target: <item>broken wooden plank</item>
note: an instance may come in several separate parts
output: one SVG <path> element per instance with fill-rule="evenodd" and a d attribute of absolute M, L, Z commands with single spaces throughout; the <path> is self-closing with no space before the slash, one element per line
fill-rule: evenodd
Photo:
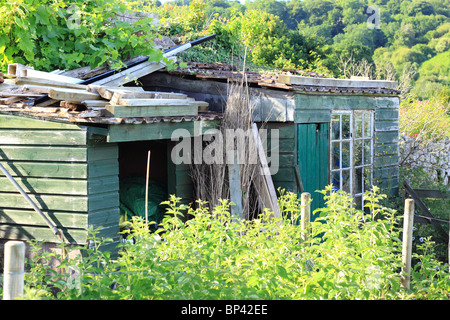
<path fill-rule="evenodd" d="M 87 90 L 67 89 L 66 88 L 62 89 L 52 88 L 49 92 L 49 97 L 56 100 L 62 100 L 74 102 L 78 102 L 80 103 L 85 100 L 98 100 L 102 99 L 100 95 L 86 91 Z"/>
<path fill-rule="evenodd" d="M 10 76 L 14 76 L 19 77 L 21 73 L 22 70 L 31 70 L 35 68 L 18 63 L 8 64 L 7 74 Z"/>
<path fill-rule="evenodd" d="M 291 85 L 321 86 L 330 87 L 337 87 L 360 88 L 379 88 L 394 89 L 398 86 L 396 81 L 374 80 L 355 80 L 347 79 L 325 78 L 310 77 L 289 75 L 285 74 L 278 74 L 278 82 L 281 83 Z"/>
<path fill-rule="evenodd" d="M 60 106 L 72 111 L 82 111 L 86 109 L 86 106 L 78 102 L 70 101 L 60 101 Z"/>
<path fill-rule="evenodd" d="M 256 143 L 256 147 L 261 164 L 261 173 L 263 177 L 262 187 L 263 191 L 265 190 L 268 194 L 267 196 L 269 200 L 269 208 L 273 213 L 276 218 L 281 217 L 280 210 L 278 204 L 278 200 L 273 182 L 268 165 L 267 159 L 264 151 L 261 139 L 259 135 L 258 129 L 256 123 L 253 123 L 252 127 L 253 129 L 253 135 Z"/>
<path fill-rule="evenodd" d="M 116 102 L 120 99 L 186 99 L 188 98 L 186 94 L 176 93 L 161 92 L 151 91 L 133 92 L 122 90 L 114 90 L 110 100 L 115 100 Z"/>
<path fill-rule="evenodd" d="M 78 117 L 85 118 L 96 118 L 105 116 L 106 111 L 104 107 L 88 107 L 88 109 L 79 113 Z"/>
<path fill-rule="evenodd" d="M 1 98 L 0 100 L 0 104 L 9 105 L 16 102 L 20 101 L 22 98 L 23 97 L 19 97 L 13 96 L 14 97 Z"/>
<path fill-rule="evenodd" d="M 193 116 L 198 115 L 198 107 L 194 105 L 187 105 L 171 107 L 169 106 L 132 106 L 134 107 L 119 105 L 106 105 L 106 116 L 111 116 L 120 118 L 129 117 L 154 117 L 177 116 Z"/>
<path fill-rule="evenodd" d="M 80 102 L 87 107 L 105 107 L 110 104 L 110 102 L 106 100 L 85 100 Z"/>
<path fill-rule="evenodd" d="M 18 77 L 12 80 L 11 81 L 11 82 L 17 85 L 25 85 L 29 84 L 34 85 L 48 86 L 60 88 L 68 88 L 75 89 L 86 90 L 87 86 L 86 85 L 76 84 L 66 83 L 58 81 L 44 79 L 28 77 Z"/>
<path fill-rule="evenodd" d="M 161 63 L 157 63 L 149 61 L 142 63 L 110 76 L 92 83 L 97 85 L 116 86 L 120 86 L 127 83 L 131 82 L 137 79 L 147 75 L 151 73 L 162 69 L 166 67 L 165 63 L 159 62 Z M 171 57 L 172 60 L 175 61 L 175 57 Z"/>
<path fill-rule="evenodd" d="M 47 80 L 56 81 L 66 83 L 76 84 L 81 82 L 83 80 L 75 78 L 61 75 L 30 69 L 24 69 L 20 71 L 20 77 L 29 77 Z"/>
<path fill-rule="evenodd" d="M 140 107 L 147 106 L 186 106 L 192 104 L 190 103 L 195 104 L 191 101 L 186 99 L 119 99 L 117 103 L 117 105 L 129 106 L 142 106 Z"/>
<path fill-rule="evenodd" d="M 88 92 L 97 93 L 101 95 L 104 99 L 108 99 L 109 100 L 111 98 L 115 91 L 120 90 L 121 90 L 129 92 L 142 92 L 145 90 L 141 87 L 117 87 L 103 86 L 91 84 L 87 85 L 87 90 Z"/>

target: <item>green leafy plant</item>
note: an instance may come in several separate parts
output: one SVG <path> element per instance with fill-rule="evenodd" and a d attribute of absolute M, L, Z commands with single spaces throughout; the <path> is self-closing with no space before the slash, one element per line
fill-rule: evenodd
<path fill-rule="evenodd" d="M 317 210 L 318 216 L 311 225 L 311 237 L 306 241 L 301 240 L 302 231 L 298 223 L 301 207 L 296 194 L 280 190 L 279 202 L 283 217 L 275 219 L 270 211 L 265 210 L 259 218 L 250 221 L 237 219 L 230 214 L 231 201 L 225 199 L 210 212 L 205 202 L 198 200 L 195 210 L 179 203 L 181 199 L 173 196 L 166 202 L 167 214 L 157 231 L 152 233 L 142 218 L 136 217 L 130 223 L 131 231 L 126 242 L 120 244 L 120 256 L 113 260 L 110 254 L 101 250 L 102 241 L 95 240 L 86 253 L 74 260 L 66 259 L 60 266 L 62 272 L 50 274 L 44 283 L 60 290 L 53 297 L 60 299 L 238 299 L 409 299 L 417 298 L 446 299 L 450 281 L 442 264 L 436 270 L 431 246 L 427 246 L 425 251 L 414 257 L 422 263 L 415 267 L 412 276 L 412 288 L 408 293 L 400 285 L 401 249 L 399 218 L 395 210 L 383 207 L 380 202 L 385 196 L 376 188 L 366 193 L 367 212 L 355 209 L 352 198 L 342 191 L 334 192 L 330 185 L 323 192 L 327 206 Z M 33 264 L 26 282 L 30 287 L 31 297 L 50 298 L 50 294 L 41 292 L 47 288 L 33 281 L 33 272 L 42 273 L 38 264 Z M 193 218 L 186 221 L 185 215 Z"/>
<path fill-rule="evenodd" d="M 162 53 L 154 47 L 153 40 L 156 35 L 156 28 L 153 24 L 151 18 L 145 17 L 133 23 L 126 22 L 118 18 L 132 11 L 135 7 L 128 1 L 96 0 L 92 1 L 78 0 L 69 2 L 60 0 L 55 1 L 51 0 L 40 1 L 34 0 L 19 0 L 2 4 L 0 11 L 0 70 L 5 71 L 8 64 L 15 62 L 33 66 L 36 70 L 49 71 L 56 69 L 64 69 L 69 70 L 88 65 L 92 68 L 108 63 L 114 68 L 121 66 L 124 59 L 140 55 L 149 55 L 152 60 L 158 61 L 162 59 Z"/>

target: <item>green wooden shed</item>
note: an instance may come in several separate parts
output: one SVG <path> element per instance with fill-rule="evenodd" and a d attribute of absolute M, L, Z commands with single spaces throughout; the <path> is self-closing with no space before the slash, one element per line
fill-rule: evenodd
<path fill-rule="evenodd" d="M 223 65 L 191 64 L 186 70 L 155 72 L 139 79 L 145 91 L 170 92 L 181 93 L 195 100 L 209 102 L 209 112 L 188 116 L 129 117 L 122 118 L 86 116 L 44 108 L 0 106 L 0 162 L 52 222 L 63 232 L 65 241 L 74 244 L 87 244 L 88 228 L 97 228 L 100 236 L 119 239 L 120 198 L 120 180 L 133 174 L 144 176 L 147 168 L 147 153 L 151 151 L 150 177 L 167 185 L 167 194 L 175 194 L 188 202 L 193 200 L 193 186 L 187 164 L 175 165 L 169 155 L 177 142 L 170 140 L 174 129 L 185 129 L 193 136 L 203 135 L 207 129 L 218 127 L 225 106 L 229 81 L 242 80 L 242 72 L 235 71 Z M 399 98 L 393 82 L 379 81 L 353 80 L 245 73 L 255 107 L 254 121 L 270 129 L 267 148 L 279 161 L 279 165 L 272 177 L 276 188 L 280 187 L 292 192 L 309 191 L 313 197 L 312 210 L 323 205 L 322 197 L 317 191 L 330 184 L 353 195 L 360 207 L 362 195 L 373 184 L 380 186 L 384 192 L 398 192 L 398 114 Z M 59 243 L 58 238 L 1 172 L 0 174 L 0 239 L 4 241 L 9 239 L 38 240 Z M 277 129 L 278 138 L 276 150 L 272 144 L 271 129 Z"/>
<path fill-rule="evenodd" d="M 147 154 L 151 150 L 150 178 L 160 182 L 167 187 L 168 194 L 175 194 L 183 198 L 185 202 L 192 201 L 192 183 L 189 176 L 189 165 L 176 165 L 171 161 L 170 153 L 175 143 L 170 138 L 174 129 L 181 128 L 188 130 L 192 136 L 201 135 L 203 131 L 216 126 L 218 117 L 214 114 L 174 117 L 112 118 L 83 118 L 72 115 L 57 113 L 42 112 L 42 108 L 35 108 L 8 106 L 0 106 L 0 163 L 41 210 L 44 215 L 62 232 L 64 242 L 77 245 L 88 243 L 88 229 L 98 229 L 98 236 L 116 240 L 110 245 L 114 247 L 120 238 L 119 229 L 120 208 L 119 189 L 121 179 L 134 175 L 145 176 L 147 169 Z M 59 239 L 4 174 L 0 170 L 0 238 L 3 242 L 7 240 L 36 240 L 59 244 Z"/>
<path fill-rule="evenodd" d="M 319 77 L 315 74 L 308 76 L 297 76 L 286 74 L 268 75 L 246 72 L 245 76 L 255 105 L 254 120 L 270 129 L 278 129 L 279 141 L 279 168 L 273 179 L 276 188 L 280 187 L 295 192 L 305 191 L 311 193 L 313 210 L 324 205 L 323 196 L 316 192 L 331 184 L 337 189 L 343 190 L 353 195 L 358 206 L 362 206 L 362 194 L 373 185 L 379 186 L 384 193 L 398 193 L 398 175 L 399 97 L 395 82 L 358 79 L 332 79 Z M 225 109 L 228 82 L 242 79 L 243 73 L 228 65 L 216 64 L 190 63 L 186 69 L 168 72 L 159 72 L 140 79 L 146 90 L 175 91 L 208 102 L 212 111 L 221 112 Z M 268 146 L 270 151 L 271 146 L 269 137 Z"/>

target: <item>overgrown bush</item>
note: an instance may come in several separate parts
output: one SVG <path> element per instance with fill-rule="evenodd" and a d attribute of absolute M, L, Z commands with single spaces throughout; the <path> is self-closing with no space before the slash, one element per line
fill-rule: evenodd
<path fill-rule="evenodd" d="M 49 286 L 53 288 L 57 299 L 296 299 L 448 299 L 450 280 L 445 266 L 435 261 L 429 245 L 424 254 L 415 256 L 418 262 L 412 275 L 412 289 L 408 292 L 400 286 L 401 247 L 399 218 L 395 210 L 382 207 L 379 201 L 386 196 L 379 194 L 376 188 L 366 193 L 368 213 L 352 208 L 352 197 L 343 192 L 332 192 L 331 185 L 322 192 L 325 197 L 326 207 L 319 210 L 320 216 L 311 225 L 311 235 L 306 242 L 301 242 L 302 231 L 297 223 L 301 207 L 296 194 L 282 192 L 279 201 L 284 218 L 274 219 L 267 210 L 258 220 L 240 221 L 230 215 L 230 202 L 224 199 L 211 214 L 202 201 L 198 201 L 198 209 L 188 209 L 173 195 L 167 203 L 169 209 L 158 233 L 150 233 L 147 225 L 139 218 L 133 221 L 129 241 L 120 245 L 120 257 L 113 261 L 108 253 L 99 251 L 99 241 L 76 260 L 64 260 L 60 267 L 65 272 L 57 273 L 42 269 L 42 264 L 30 263 L 31 268 L 26 276 L 27 292 L 26 298 L 50 299 Z M 183 216 L 188 212 L 193 219 L 184 221 Z M 35 277 L 45 273 L 47 278 Z"/>

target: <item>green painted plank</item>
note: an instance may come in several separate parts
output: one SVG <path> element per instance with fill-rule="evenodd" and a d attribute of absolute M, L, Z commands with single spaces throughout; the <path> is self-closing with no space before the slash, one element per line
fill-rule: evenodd
<path fill-rule="evenodd" d="M 182 198 L 184 200 L 192 200 L 193 196 L 193 185 L 180 185 L 182 186 L 177 186 L 176 189 L 175 195 Z"/>
<path fill-rule="evenodd" d="M 315 123 L 330 122 L 331 120 L 331 109 L 329 110 L 319 110 L 313 109 L 315 110 L 296 110 L 294 116 L 294 122 L 297 123 Z"/>
<path fill-rule="evenodd" d="M 274 129 L 278 129 L 279 131 L 279 138 L 282 139 L 293 139 L 295 136 L 295 125 L 293 124 L 278 123 L 274 123 L 270 122 L 272 123 L 266 123 L 268 124 L 262 128 L 264 129 L 268 129 L 268 135 L 270 138 L 270 130 Z"/>
<path fill-rule="evenodd" d="M 113 106 L 106 106 L 107 115 L 115 117 L 153 117 L 176 116 L 191 116 L 198 115 L 198 105 L 174 106 L 133 106 L 115 105 Z"/>
<path fill-rule="evenodd" d="M 94 227 L 110 225 L 115 224 L 119 225 L 120 215 L 120 209 L 117 207 L 113 207 L 115 208 L 110 208 L 102 210 L 94 211 L 89 212 L 88 219 L 88 223 L 89 225 Z"/>
<path fill-rule="evenodd" d="M 280 167 L 275 175 L 272 176 L 273 181 L 282 182 L 296 182 L 294 167 Z"/>
<path fill-rule="evenodd" d="M 50 194 L 73 195 L 87 195 L 87 187 L 88 185 L 86 180 L 61 179 L 41 178 L 14 177 L 14 179 L 26 193 L 35 194 Z M 16 192 L 18 191 L 14 185 L 5 177 L 0 177 L 0 192 Z"/>
<path fill-rule="evenodd" d="M 399 119 L 399 113 L 398 109 L 379 108 L 375 110 L 375 121 L 382 120 L 393 120 L 395 121 Z"/>
<path fill-rule="evenodd" d="M 295 97 L 295 107 L 296 111 L 302 109 L 312 110 L 316 110 L 349 109 L 373 109 L 377 108 L 377 100 L 373 97 L 354 95 L 319 95 L 297 94 Z"/>
<path fill-rule="evenodd" d="M 0 239 L 10 239 L 26 241 L 29 240 L 34 240 L 50 242 L 56 243 L 60 243 L 60 239 L 56 236 L 50 228 L 46 227 L 40 227 L 17 225 L 12 225 L 2 224 L 0 227 Z M 64 242 L 76 244 L 82 244 L 86 243 L 87 239 L 87 231 L 80 229 L 67 229 L 63 228 L 62 230 L 65 238 L 69 240 Z"/>
<path fill-rule="evenodd" d="M 398 108 L 399 102 L 399 97 L 376 97 L 373 99 L 375 99 L 377 107 L 382 108 Z"/>
<path fill-rule="evenodd" d="M 191 185 L 193 184 L 189 169 L 184 171 L 176 171 L 176 184 L 179 185 Z"/>
<path fill-rule="evenodd" d="M 389 155 L 398 154 L 399 150 L 399 146 L 398 143 L 382 143 L 378 144 L 378 143 L 374 145 L 374 155 L 376 156 L 380 156 Z"/>
<path fill-rule="evenodd" d="M 14 177 L 18 176 L 27 177 L 63 178 L 71 178 L 80 179 L 87 178 L 87 165 L 82 163 L 68 163 L 46 162 L 48 163 L 36 162 L 10 161 L 6 162 L 2 161 L 2 164 L 10 174 Z M 0 177 L 5 175 L 0 171 Z"/>
<path fill-rule="evenodd" d="M 381 179 L 387 179 L 391 177 L 398 177 L 399 175 L 399 170 L 398 166 L 386 166 L 388 167 L 384 167 L 374 168 L 373 173 L 373 177 L 374 181 Z"/>
<path fill-rule="evenodd" d="M 14 209 L 10 209 L 0 208 L 0 224 L 19 224 L 41 226 L 47 226 L 43 219 L 33 210 Z M 46 215 L 57 227 L 76 228 L 82 228 L 88 226 L 88 214 L 85 212 L 75 212 L 49 211 L 43 211 L 44 215 Z"/>
<path fill-rule="evenodd" d="M 397 143 L 399 139 L 399 132 L 397 131 L 377 131 L 379 132 L 375 132 L 375 143 L 380 144 L 382 143 L 387 144 Z"/>
<path fill-rule="evenodd" d="M 285 153 L 287 154 L 280 153 L 279 156 L 279 166 L 284 167 L 291 167 L 295 165 L 295 155 L 292 153 Z"/>
<path fill-rule="evenodd" d="M 119 198 L 119 192 L 117 191 L 112 191 L 114 192 L 110 192 L 94 194 L 90 195 L 88 199 L 88 204 L 89 212 L 103 209 L 119 207 L 120 203 Z"/>
<path fill-rule="evenodd" d="M 118 148 L 117 144 L 112 143 L 110 144 L 105 143 L 101 145 L 93 145 L 88 146 L 88 157 L 89 163 L 93 161 L 103 160 L 118 159 Z"/>
<path fill-rule="evenodd" d="M 119 191 L 119 179 L 118 175 L 115 175 L 111 176 L 105 176 L 93 178 L 88 179 L 88 188 L 89 195 L 93 195 L 99 193 L 104 193 L 114 191 Z"/>
<path fill-rule="evenodd" d="M 96 237 L 106 239 L 106 238 L 113 239 L 118 239 L 120 236 L 120 229 L 118 223 L 113 223 L 115 224 L 111 225 L 104 226 L 101 228 L 97 230 L 97 232 Z"/>
<path fill-rule="evenodd" d="M 112 175 L 118 175 L 119 173 L 119 163 L 117 159 L 118 158 L 112 158 L 110 159 L 89 161 L 88 171 L 88 175 L 90 179 L 100 177 Z"/>
<path fill-rule="evenodd" d="M 0 145 L 0 160 L 11 160 L 44 161 L 78 162 L 85 161 L 87 160 L 87 149 L 83 147 L 49 146 L 48 147 L 40 146 L 6 146 Z"/>
<path fill-rule="evenodd" d="M 398 165 L 399 159 L 399 158 L 398 154 L 392 154 L 394 155 L 379 156 L 375 156 L 374 159 L 374 166 L 377 167 L 382 167 L 387 166 Z"/>
<path fill-rule="evenodd" d="M 75 130 L 20 130 L 2 129 L 0 132 L 0 144 L 17 145 L 82 145 L 86 145 L 87 141 L 87 135 L 85 131 Z"/>
<path fill-rule="evenodd" d="M 0 115 L 0 128 L 19 129 L 47 129 L 70 130 L 83 130 L 79 127 L 77 125 L 66 123 L 50 121 L 40 120 L 27 117 L 16 116 L 8 115 Z"/>
<path fill-rule="evenodd" d="M 87 196 L 73 196 L 51 195 L 37 195 L 29 194 L 30 197 L 33 201 L 41 210 L 48 211 L 75 211 L 73 212 L 87 211 L 88 207 L 88 203 Z M 7 208 L 28 209 L 34 209 L 26 200 L 21 194 L 5 193 L 0 193 L 0 203 L 1 207 Z"/>
<path fill-rule="evenodd" d="M 176 138 L 188 132 L 192 136 L 197 136 L 204 133 L 207 129 L 212 129 L 217 127 L 216 121 L 204 120 L 206 121 L 195 121 L 173 122 L 160 122 L 156 123 L 135 125 L 131 124 L 117 125 L 113 125 L 109 126 L 109 131 L 107 141 L 110 142 L 118 142 L 133 141 L 148 140 L 171 139 L 173 134 Z M 184 129 L 179 131 L 180 135 L 175 132 L 176 129 Z"/>
<path fill-rule="evenodd" d="M 375 131 L 398 131 L 399 129 L 399 123 L 398 119 L 396 120 L 381 120 L 375 121 Z"/>

